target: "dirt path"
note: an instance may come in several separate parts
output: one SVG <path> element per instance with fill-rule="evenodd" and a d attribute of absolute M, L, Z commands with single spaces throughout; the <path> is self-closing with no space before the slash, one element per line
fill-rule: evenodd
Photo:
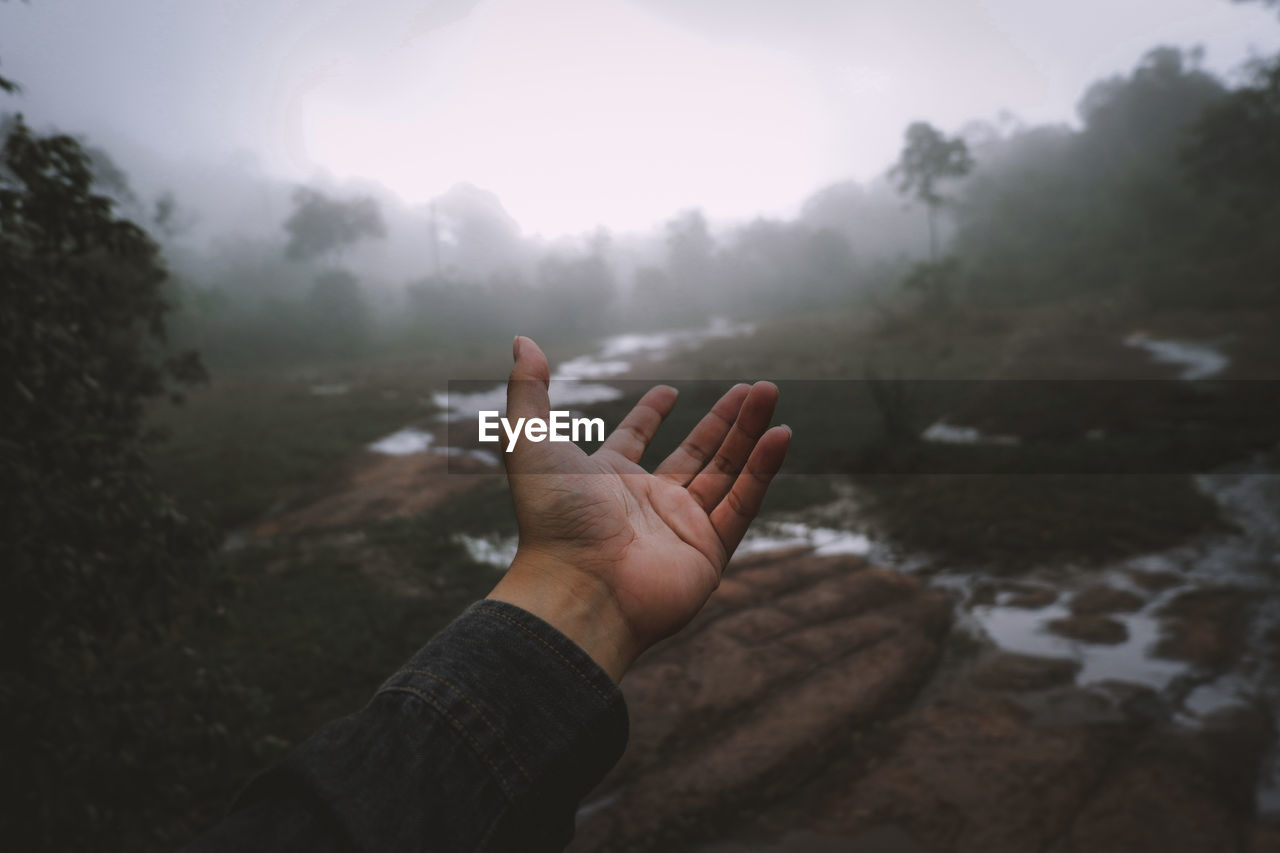
<path fill-rule="evenodd" d="M 1280 829 L 1253 820 L 1255 780 L 1272 735 L 1266 714 L 1242 705 L 1204 718 L 1195 729 L 1174 723 L 1167 698 L 1139 685 L 1111 681 L 1076 687 L 1082 663 L 972 647 L 971 635 L 950 631 L 955 604 L 943 586 L 876 567 L 857 556 L 820 557 L 802 548 L 739 557 L 704 612 L 683 633 L 646 655 L 623 683 L 632 723 L 628 753 L 580 811 L 575 851 L 697 850 L 706 853 L 818 853 L 829 850 L 917 853 L 924 851 L 1280 851 Z M 424 513 L 487 478 L 454 475 L 460 464 L 485 465 L 432 452 L 390 457 L 369 453 L 356 456 L 331 487 L 278 513 L 257 527 L 260 537 L 348 527 Z M 1173 655 L 1219 674 L 1238 656 L 1241 640 L 1225 630 L 1241 621 L 1206 606 L 1237 601 L 1220 595 L 1182 600 L 1166 616 L 1186 623 L 1172 634 L 1195 646 Z M 1100 585 L 1079 602 L 1071 598 L 1073 616 L 1119 623 L 1137 604 Z M 1015 605 L 1049 613 L 1061 589 L 1043 599 Z M 1169 574 L 1176 587 L 1184 572 L 1149 572 L 1133 580 L 1140 586 Z"/>
<path fill-rule="evenodd" d="M 266 518 L 254 528 L 254 535 L 261 538 L 325 531 L 374 523 L 390 519 L 420 515 L 438 506 L 445 500 L 490 479 L 498 470 L 479 461 L 430 453 L 391 455 L 363 452 L 352 458 L 322 492 L 301 496 L 284 509 Z"/>

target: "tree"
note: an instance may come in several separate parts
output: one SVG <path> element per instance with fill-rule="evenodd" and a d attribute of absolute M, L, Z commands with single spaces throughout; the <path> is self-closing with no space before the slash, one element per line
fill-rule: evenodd
<path fill-rule="evenodd" d="M 900 193 L 912 196 L 927 206 L 931 261 L 937 261 L 936 212 L 946 199 L 938 192 L 938 184 L 945 179 L 962 177 L 972 169 L 973 162 L 963 139 L 947 137 L 927 122 L 914 122 L 906 130 L 904 147 L 898 162 L 891 171 Z"/>
<path fill-rule="evenodd" d="M 292 260 L 309 260 L 321 255 L 335 255 L 348 246 L 365 238 L 381 238 L 385 236 L 385 226 L 377 200 L 370 196 L 359 196 L 346 201 L 332 198 L 308 187 L 299 187 L 293 194 L 295 209 L 284 226 L 290 237 L 285 254 Z"/>
<path fill-rule="evenodd" d="M 708 316 L 708 306 L 715 303 L 715 241 L 702 210 L 689 209 L 674 217 L 665 224 L 666 270 L 671 287 L 669 311 L 678 322 L 696 321 Z"/>
<path fill-rule="evenodd" d="M 967 298 L 988 304 L 1023 304 L 1101 296 L 1169 305 L 1221 295 L 1233 276 L 1207 269 L 1205 250 L 1214 246 L 1239 248 L 1237 225 L 1222 216 L 1222 206 L 1195 192 L 1179 166 L 1178 152 L 1201 113 L 1224 97 L 1223 85 L 1197 65 L 1197 52 L 1160 47 L 1147 51 L 1129 72 L 1102 79 L 1089 86 L 1078 102 L 1079 129 L 1063 125 L 1018 127 L 987 142 L 956 206 L 956 231 L 950 250 L 963 259 L 962 276 Z M 1190 272 L 1203 280 L 1222 279 L 1206 287 L 1190 286 Z"/>
<path fill-rule="evenodd" d="M 169 736 L 181 725 L 183 685 L 141 677 L 130 648 L 157 649 L 172 630 L 172 604 L 211 544 L 202 527 L 188 522 L 153 483 L 146 465 L 145 403 L 203 375 L 195 354 L 170 355 L 165 346 L 164 270 L 155 244 L 141 228 L 115 214 L 113 199 L 96 193 L 90 156 L 68 135 L 36 136 L 19 117 L 12 121 L 0 155 L 0 484 L 0 678 L 0 703 L 7 717 L 0 740 L 0 795 L 6 803 L 0 834 L 27 849 L 75 849 L 111 847 L 102 837 L 126 814 L 164 809 L 175 793 L 155 790 L 156 753 L 182 750 Z"/>
<path fill-rule="evenodd" d="M 693 209 L 682 212 L 665 225 L 668 270 L 673 280 L 683 286 L 695 288 L 706 287 L 711 274 L 715 244 L 704 215 L 701 210 Z"/>
<path fill-rule="evenodd" d="M 1175 164 L 1178 149 L 1187 130 L 1207 108 L 1224 95 L 1222 83 L 1199 67 L 1203 50 L 1160 46 L 1146 52 L 1131 73 L 1102 79 L 1089 86 L 1077 105 L 1077 111 L 1084 125 L 1084 131 L 1079 138 L 1080 156 L 1088 160 L 1087 169 L 1103 182 L 1122 180 L 1137 172 L 1159 170 Z"/>
<path fill-rule="evenodd" d="M 1276 204 L 1280 194 L 1280 57 L 1254 66 L 1252 84 L 1234 91 L 1206 109 L 1190 130 L 1189 139 L 1182 152 L 1183 165 L 1201 188 L 1231 193 L 1237 203 L 1255 213 Z"/>
<path fill-rule="evenodd" d="M 1197 204 L 1207 212 L 1203 239 L 1187 246 L 1193 253 L 1201 290 L 1227 302 L 1234 298 L 1247 304 L 1280 305 L 1280 246 L 1274 238 L 1280 223 L 1280 56 L 1255 64 L 1251 84 L 1233 91 L 1209 107 L 1191 129 L 1182 152 L 1182 164 L 1198 192 Z"/>

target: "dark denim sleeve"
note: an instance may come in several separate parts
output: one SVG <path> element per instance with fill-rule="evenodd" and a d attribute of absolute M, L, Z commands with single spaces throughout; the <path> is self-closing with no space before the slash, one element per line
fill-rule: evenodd
<path fill-rule="evenodd" d="M 474 605 L 422 649 L 382 686 L 363 711 L 324 726 L 279 766 L 253 781 L 224 822 L 190 848 L 194 851 L 253 850 L 362 851 L 559 851 L 571 840 L 577 804 L 619 758 L 626 743 L 628 722 L 621 691 L 581 648 L 546 623 L 518 607 L 487 600 Z"/>

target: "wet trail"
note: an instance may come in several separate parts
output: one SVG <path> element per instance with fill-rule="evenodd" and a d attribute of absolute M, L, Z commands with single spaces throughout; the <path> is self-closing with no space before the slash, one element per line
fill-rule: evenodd
<path fill-rule="evenodd" d="M 897 838 L 901 849 L 1085 850 L 1099 840 L 1130 838 L 1120 849 L 1247 849 L 1255 815 L 1280 816 L 1280 762 L 1267 734 L 1280 702 L 1280 477 L 1256 460 L 1196 479 L 1236 530 L 1099 567 L 1041 565 L 1014 579 L 980 571 L 951 572 L 874 539 L 851 483 L 840 481 L 834 503 L 759 520 L 741 546 L 725 582 L 691 629 L 646 656 L 624 682 L 635 729 L 627 756 L 580 814 L 578 850 L 694 849 L 700 839 L 778 837 L 800 828 L 852 843 Z M 750 328 L 719 321 L 701 329 L 607 338 L 596 351 L 560 364 L 553 377 L 552 404 L 563 409 L 619 397 L 609 380 L 673 358 L 711 338 L 750 333 Z M 505 388 L 497 386 L 474 393 L 436 396 L 441 412 L 434 427 L 402 430 L 370 446 L 376 455 L 423 459 L 467 455 L 473 465 L 496 467 L 496 455 L 443 446 L 443 428 L 482 409 L 503 409 Z M 1211 377 L 1228 363 L 1214 347 L 1134 335 L 1124 341 L 1193 380 Z M 516 550 L 514 536 L 457 536 L 476 562 L 503 570 Z M 943 420 L 923 434 L 931 441 L 1017 443 L 1017 436 L 990 436 Z M 757 847 L 753 842 L 742 850 L 823 850 L 819 842 Z M 1178 811 L 1155 833 L 1144 807 Z"/>

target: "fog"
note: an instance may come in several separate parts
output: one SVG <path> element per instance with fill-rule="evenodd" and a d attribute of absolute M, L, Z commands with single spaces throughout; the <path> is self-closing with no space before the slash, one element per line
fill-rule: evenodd
<path fill-rule="evenodd" d="M 0 3 L 0 699 L 12 714 L 0 837 L 35 838 L 29 849 L 176 849 L 217 823 L 247 779 L 284 758 L 321 724 L 360 708 L 390 673 L 531 551 L 503 472 L 641 477 L 605 491 L 630 495 L 617 529 L 721 558 L 692 627 L 644 653 L 623 684 L 633 740 L 619 765 L 581 805 L 560 803 L 555 820 L 578 828 L 575 851 L 1040 850 L 1265 850 L 1280 838 L 1280 0 L 908 0 L 874 3 L 843 0 L 250 0 Z M 669 411 L 651 442 L 628 420 L 628 453 L 558 443 L 543 457 L 508 456 L 476 435 L 476 418 L 503 409 L 511 361 L 542 368 L 530 341 L 546 351 L 550 402 L 615 429 L 642 396 Z M 592 517 L 549 544 L 573 543 L 574 563 L 600 529 Z M 746 492 L 710 499 L 700 485 L 735 469 Z M 697 456 L 731 410 L 738 423 L 710 462 Z M 647 475 L 664 456 L 692 480 Z M 711 532 L 699 550 L 670 517 Z M 400 799 L 349 797 L 381 810 Z M 670 494 L 675 513 L 643 503 Z"/>
<path fill-rule="evenodd" d="M 648 230 L 684 208 L 700 207 L 715 221 L 793 215 L 808 195 L 840 179 L 873 180 L 894 160 L 905 124 L 922 116 L 947 129 L 1007 111 L 1030 123 L 1074 121 L 1074 102 L 1090 82 L 1128 68 L 1153 44 L 1205 45 L 1207 68 L 1228 73 L 1253 49 L 1265 54 L 1275 45 L 1274 27 L 1264 8 L 1206 0 L 1050 3 L 913 1 L 880 5 L 819 0 L 791 5 L 574 0 L 357 4 L 333 0 L 309 4 L 216 2 L 193 7 L 149 0 L 112 5 L 53 2 L 0 4 L 0 44 L 7 73 L 24 84 L 26 96 L 16 104 L 33 122 L 87 135 L 112 151 L 139 187 L 199 199 L 209 232 L 240 220 L 201 183 L 185 186 L 187 173 L 238 172 L 253 162 L 265 174 L 290 182 L 360 179 L 380 184 L 410 206 L 423 204 L 462 182 L 496 193 L 526 233 L 558 236 L 603 226 L 615 231 Z"/>
<path fill-rule="evenodd" d="M 160 198 L 172 207 L 157 233 L 175 278 L 175 300 L 233 313 L 236 328 L 274 299 L 276 310 L 303 298 L 324 268 L 347 270 L 375 329 L 403 314 L 413 286 L 431 282 L 483 302 L 483 288 L 528 288 L 575 269 L 581 288 L 598 273 L 599 330 L 663 322 L 683 312 L 748 314 L 793 298 L 804 304 L 850 302 L 884 288 L 927 251 L 920 208 L 894 191 L 887 177 L 908 123 L 923 118 L 954 133 L 1004 134 L 1034 126 L 1082 127 L 1077 103 L 1093 81 L 1129 70 L 1154 43 L 1196 47 L 1196 65 L 1230 85 L 1247 56 L 1267 54 L 1280 40 L 1267 9 L 1208 0 L 1075 4 L 909 2 L 877 6 L 815 0 L 799 5 L 574 0 L 359 4 L 215 3 L 195 8 L 139 0 L 121 8 L 53 2 L 0 5 L 4 69 L 25 91 L 9 105 L 36 126 L 82 136 L 128 187 L 125 209 L 137 220 L 152 217 Z M 284 257 L 285 223 L 300 185 L 336 199 L 373 199 L 385 226 L 378 234 L 305 259 Z M 705 234 L 697 283 L 675 243 L 692 215 Z M 181 330 L 215 361 L 223 345 L 198 329 L 217 322 L 188 315 Z M 673 287 L 708 292 L 674 302 L 660 294 Z M 740 279 L 731 302 L 723 298 L 729 277 Z M 669 308 L 641 305 L 645 294 Z"/>

